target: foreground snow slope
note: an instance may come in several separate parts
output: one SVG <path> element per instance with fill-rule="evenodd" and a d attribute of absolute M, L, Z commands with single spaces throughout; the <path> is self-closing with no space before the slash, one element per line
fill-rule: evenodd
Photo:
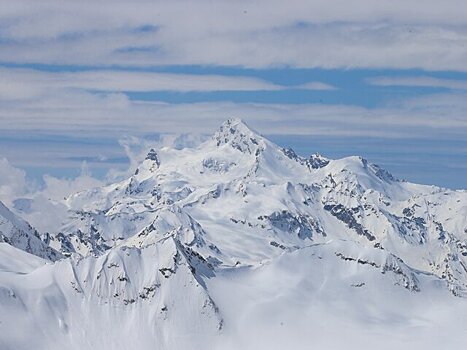
<path fill-rule="evenodd" d="M 344 242 L 333 242 L 326 245 L 318 245 L 286 254 L 254 271 L 225 270 L 208 283 L 211 295 L 225 315 L 225 330 L 222 336 L 222 349 L 343 349 L 460 349 L 465 347 L 467 314 L 465 300 L 449 295 L 438 281 L 423 274 L 416 275 L 422 292 L 412 292 L 394 285 L 397 274 L 391 273 L 382 274 L 379 269 L 371 265 L 347 262 L 336 256 L 336 252 L 358 252 L 366 259 L 375 252 L 352 244 L 348 245 Z M 382 257 L 375 257 L 377 262 Z"/>
<path fill-rule="evenodd" d="M 360 348 L 372 345 L 387 348 L 409 344 L 428 348 L 448 344 L 454 348 L 466 340 L 467 290 L 467 192 L 413 184 L 398 180 L 381 168 L 359 157 L 330 160 L 316 154 L 304 159 L 289 149 L 282 149 L 250 129 L 240 120 L 232 119 L 224 123 L 211 139 L 196 148 L 151 150 L 133 176 L 118 183 L 78 193 L 65 200 L 70 212 L 60 231 L 48 233 L 46 243 L 68 257 L 53 264 L 34 258 L 27 262 L 27 254 L 22 252 L 12 259 L 14 247 L 0 243 L 0 348 L 27 349 L 32 340 L 40 348 L 129 348 L 193 349 L 242 348 L 308 348 L 312 346 Z M 14 246 L 40 256 L 20 245 Z"/>

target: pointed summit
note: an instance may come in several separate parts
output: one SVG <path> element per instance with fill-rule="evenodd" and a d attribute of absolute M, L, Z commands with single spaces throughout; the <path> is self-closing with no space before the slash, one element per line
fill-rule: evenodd
<path fill-rule="evenodd" d="M 258 155 L 264 148 L 265 142 L 264 138 L 247 126 L 247 124 L 238 118 L 230 118 L 221 125 L 212 138 L 216 143 L 217 146 L 228 144 L 234 148 L 244 153 L 248 153 Z"/>
<path fill-rule="evenodd" d="M 229 118 L 220 126 L 219 131 L 226 129 L 238 131 L 246 133 L 251 133 L 255 134 L 256 132 L 251 129 L 241 118 Z"/>
<path fill-rule="evenodd" d="M 136 175 L 145 176 L 152 175 L 152 173 L 158 169 L 160 165 L 160 160 L 156 151 L 152 148 L 151 148 L 146 157 L 140 166 L 136 169 L 135 174 Z"/>
<path fill-rule="evenodd" d="M 232 139 L 241 134 L 254 138 L 261 138 L 261 136 L 255 131 L 250 128 L 242 119 L 238 118 L 229 118 L 222 124 L 213 136 L 213 138 L 218 139 L 224 140 L 223 144 L 224 143 L 228 143 Z"/>
<path fill-rule="evenodd" d="M 157 152 L 153 149 L 155 148 L 151 148 L 146 157 L 145 160 L 149 160 L 153 161 L 158 165 L 160 165 L 160 161 L 158 157 Z"/>
<path fill-rule="evenodd" d="M 324 167 L 329 164 L 330 160 L 324 157 L 318 153 L 313 153 L 307 160 L 307 164 L 310 169 L 319 169 Z"/>

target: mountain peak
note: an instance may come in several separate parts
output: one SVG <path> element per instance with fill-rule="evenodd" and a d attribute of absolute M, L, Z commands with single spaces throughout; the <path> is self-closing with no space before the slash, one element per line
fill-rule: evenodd
<path fill-rule="evenodd" d="M 146 157 L 145 160 L 149 160 L 153 161 L 157 163 L 160 163 L 157 153 L 154 148 L 151 148 Z"/>
<path fill-rule="evenodd" d="M 235 117 L 233 117 L 228 119 L 222 123 L 221 128 L 224 127 L 235 127 L 251 129 L 249 127 L 243 119 Z"/>
<path fill-rule="evenodd" d="M 55 261 L 61 258 L 62 255 L 42 241 L 38 232 L 25 221 L 12 212 L 0 201 L 0 243 L 4 242 L 14 247 L 47 260 Z"/>
<path fill-rule="evenodd" d="M 258 155 L 264 148 L 265 141 L 263 137 L 253 130 L 240 118 L 231 118 L 226 120 L 214 134 L 212 138 L 215 141 L 217 146 L 228 144 L 234 148 L 244 153 L 248 153 Z"/>
<path fill-rule="evenodd" d="M 308 166 L 313 169 L 317 169 L 322 168 L 329 164 L 330 162 L 330 160 L 324 157 L 320 154 L 319 153 L 315 153 L 311 155 L 307 161 Z"/>
<path fill-rule="evenodd" d="M 259 134 L 255 131 L 250 128 L 241 118 L 230 118 L 223 122 L 222 124 L 219 128 L 215 134 L 216 135 L 220 134 L 225 135 L 234 135 L 238 133 L 242 133 L 248 135 L 259 136 Z"/>
<path fill-rule="evenodd" d="M 160 164 L 160 160 L 158 155 L 155 149 L 151 148 L 143 162 L 139 165 L 135 172 L 135 175 L 139 175 L 145 177 L 153 174 L 155 170 L 159 168 Z"/>

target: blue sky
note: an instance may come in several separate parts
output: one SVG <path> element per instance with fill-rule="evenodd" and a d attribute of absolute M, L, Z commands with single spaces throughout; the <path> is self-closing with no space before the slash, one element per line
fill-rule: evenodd
<path fill-rule="evenodd" d="M 29 178 L 40 182 L 45 174 L 70 178 L 78 176 L 84 160 L 94 176 L 104 180 L 109 169 L 128 167 L 128 140 L 132 139 L 132 145 L 159 142 L 179 133 L 210 134 L 224 120 L 233 116 L 242 118 L 254 128 L 282 146 L 290 146 L 303 155 L 317 152 L 332 158 L 361 155 L 389 170 L 397 177 L 415 182 L 467 189 L 467 5 L 457 1 L 438 2 L 429 0 L 421 7 L 418 1 L 381 1 L 376 8 L 372 1 L 359 0 L 351 6 L 345 2 L 293 1 L 286 6 L 280 1 L 194 2 L 100 1 L 86 3 L 62 2 L 0 1 L 0 157 L 5 157 L 13 166 L 25 169 Z"/>

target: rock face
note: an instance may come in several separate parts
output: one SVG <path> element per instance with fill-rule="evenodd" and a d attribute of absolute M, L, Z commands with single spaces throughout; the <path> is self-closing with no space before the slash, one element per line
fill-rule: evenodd
<path fill-rule="evenodd" d="M 55 261 L 61 258 L 62 256 L 59 252 L 49 246 L 42 241 L 38 232 L 34 229 L 25 221 L 14 214 L 0 201 L 0 242 L 5 242 L 17 248 L 47 260 Z"/>
<path fill-rule="evenodd" d="M 226 264 L 237 261 L 243 256 L 215 232 L 233 231 L 231 235 L 244 240 L 247 250 L 251 240 L 255 242 L 254 253 L 242 258 L 247 264 L 256 264 L 258 256 L 273 257 L 281 252 L 271 251 L 271 240 L 285 247 L 300 247 L 309 243 L 342 238 L 354 240 L 366 245 L 377 244 L 415 268 L 446 280 L 454 292 L 463 294 L 467 287 L 467 272 L 455 266 L 467 264 L 465 260 L 467 242 L 464 231 L 467 227 L 465 212 L 466 193 L 399 181 L 383 169 L 359 157 L 330 160 L 316 154 L 306 158 L 300 157 L 291 149 L 282 149 L 252 130 L 239 119 L 230 119 L 222 125 L 212 138 L 196 149 L 173 149 L 151 150 L 135 175 L 122 182 L 71 196 L 67 201 L 70 208 L 70 219 L 52 244 L 66 254 L 76 252 L 84 256 L 91 254 L 98 255 L 142 232 L 152 231 L 162 233 L 168 228 L 177 229 L 169 223 L 156 230 L 150 228 L 159 212 L 176 209 L 177 215 L 190 217 L 191 225 L 199 226 L 207 240 L 222 253 L 218 253 L 199 247 L 209 256 Z M 416 246 L 416 257 L 408 246 Z"/>
<path fill-rule="evenodd" d="M 375 305 L 394 295 L 420 295 L 418 301 L 434 291 L 462 297 L 467 296 L 467 192 L 449 190 L 399 181 L 383 169 L 359 157 L 331 160 L 316 154 L 304 159 L 290 149 L 282 149 L 252 130 L 240 120 L 232 119 L 225 122 L 209 140 L 196 148 L 150 150 L 146 158 L 131 177 L 121 182 L 75 194 L 66 199 L 70 215 L 59 232 L 51 233 L 46 246 L 33 230 L 21 224 L 24 234 L 8 229 L 4 240 L 21 249 L 54 261 L 61 256 L 53 249 L 68 257 L 53 265 L 42 266 L 33 272 L 49 280 L 34 288 L 38 292 L 33 299 L 20 285 L 36 283 L 31 275 L 6 279 L 1 290 L 16 294 L 16 298 L 5 297 L 0 305 L 25 305 L 37 323 L 44 311 L 33 306 L 55 297 L 59 306 L 51 306 L 59 321 L 57 337 L 79 331 L 75 322 L 108 322 L 110 315 L 119 321 L 110 332 L 114 338 L 125 328 L 144 333 L 148 343 L 140 343 L 140 348 L 189 346 L 197 338 L 190 329 L 194 327 L 202 334 L 215 339 L 236 319 L 236 313 L 257 293 L 240 288 L 238 297 L 243 303 L 235 304 L 236 295 L 228 287 L 233 279 L 261 288 L 255 281 L 270 278 L 278 285 L 292 276 L 313 296 L 325 289 L 330 297 L 339 289 L 351 296 L 360 291 Z M 126 316 L 138 320 L 135 325 L 126 324 Z M 288 296 L 290 283 L 282 286 Z M 94 315 L 92 320 L 86 319 L 86 311 Z M 18 339 L 13 337 L 8 344 L 18 344 Z M 181 336 L 174 344 L 173 332 Z M 65 305 L 85 305 L 76 309 Z M 100 305 L 91 312 L 91 305 Z"/>

